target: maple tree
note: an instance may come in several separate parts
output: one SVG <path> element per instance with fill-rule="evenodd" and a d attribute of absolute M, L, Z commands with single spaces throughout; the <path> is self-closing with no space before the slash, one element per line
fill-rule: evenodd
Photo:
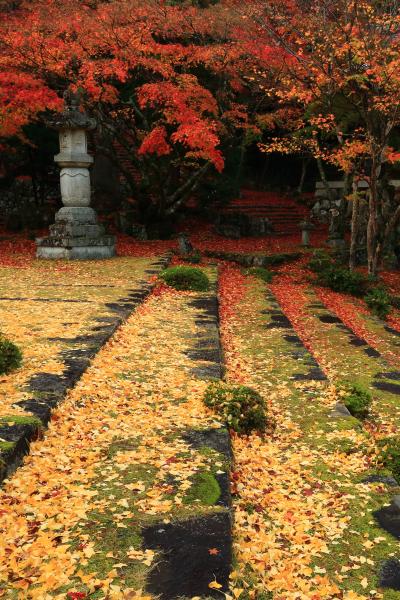
<path fill-rule="evenodd" d="M 241 3 L 227 0 L 228 4 L 242 17 L 245 24 L 237 32 L 244 44 L 257 59 L 253 74 L 268 95 L 278 103 L 279 115 L 282 119 L 283 108 L 289 109 L 286 125 L 291 134 L 273 140 L 263 148 L 268 151 L 296 152 L 307 148 L 309 153 L 320 161 L 334 165 L 347 177 L 348 198 L 353 201 L 355 216 L 360 197 L 358 182 L 365 179 L 368 183 L 368 221 L 367 232 L 368 268 L 371 275 L 376 273 L 386 247 L 400 216 L 400 206 L 396 198 L 389 207 L 384 197 L 385 173 L 389 165 L 398 162 L 400 155 L 394 147 L 394 134 L 400 123 L 399 33 L 400 9 L 397 2 L 390 0 L 318 0 L 314 2 L 300 0 L 261 2 L 257 0 Z M 271 69 L 280 74 L 271 85 Z M 353 238 L 357 232 L 357 219 L 353 219 Z"/>
<path fill-rule="evenodd" d="M 101 3 L 83 3 L 75 0 L 63 3 L 42 1 L 21 3 L 20 8 L 3 13 L 0 28 L 0 122 L 3 137 L 22 133 L 24 125 L 44 111 L 62 109 L 62 91 L 69 87 L 83 91 L 85 108 L 97 119 L 99 126 L 95 142 L 98 152 L 105 154 L 117 164 L 128 186 L 130 194 L 145 216 L 164 218 L 174 213 L 193 192 L 208 171 L 220 172 L 224 169 L 223 143 L 235 130 L 247 126 L 247 116 L 243 106 L 236 101 L 235 91 L 240 85 L 239 53 L 229 37 L 228 28 L 222 9 L 204 2 L 202 7 L 187 3 L 169 3 L 158 0 L 117 0 Z"/>

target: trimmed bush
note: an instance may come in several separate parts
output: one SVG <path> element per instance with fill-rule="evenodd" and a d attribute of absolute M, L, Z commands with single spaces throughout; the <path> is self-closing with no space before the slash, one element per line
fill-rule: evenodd
<path fill-rule="evenodd" d="M 323 271 L 328 268 L 332 267 L 332 259 L 330 255 L 326 251 L 322 250 L 317 250 L 313 253 L 312 257 L 308 263 L 308 268 L 315 273 L 319 273 Z"/>
<path fill-rule="evenodd" d="M 351 271 L 343 267 L 331 264 L 320 271 L 317 278 L 317 282 L 321 285 L 332 289 L 333 291 L 350 294 L 356 296 L 362 296 L 365 294 L 368 284 L 368 279 L 363 274 L 356 271 Z"/>
<path fill-rule="evenodd" d="M 378 444 L 379 454 L 380 461 L 386 469 L 390 471 L 395 479 L 400 482 L 400 437 L 394 437 L 392 438 L 386 438 L 379 440 Z"/>
<path fill-rule="evenodd" d="M 210 384 L 206 390 L 203 401 L 207 407 L 211 408 L 224 418 L 229 428 L 239 433 L 247 434 L 254 430 L 261 431 L 265 430 L 268 422 L 267 418 L 265 402 L 258 392 L 248 387 L 240 385 L 238 386 L 231 385 L 220 382 L 215 382 Z"/>
<path fill-rule="evenodd" d="M 249 276 L 253 276 L 267 283 L 271 282 L 274 275 L 275 274 L 262 267 L 252 267 L 246 270 L 245 269 L 244 274 Z"/>
<path fill-rule="evenodd" d="M 385 288 L 381 287 L 377 287 L 370 290 L 365 297 L 366 304 L 367 304 L 373 314 L 384 320 L 386 319 L 391 309 L 391 299 L 388 293 Z"/>
<path fill-rule="evenodd" d="M 177 290 L 186 291 L 208 291 L 210 283 L 207 275 L 201 270 L 197 268 L 186 266 L 178 266 L 174 267 L 171 267 L 163 271 L 160 276 L 164 280 L 166 284 Z"/>
<path fill-rule="evenodd" d="M 363 419 L 367 417 L 369 413 L 372 401 L 372 397 L 369 391 L 359 384 L 345 382 L 339 385 L 339 388 L 343 391 L 342 402 L 353 416 L 360 419 Z"/>
<path fill-rule="evenodd" d="M 185 256 L 181 256 L 181 260 L 187 263 L 193 264 L 197 264 L 201 263 L 202 257 L 201 252 L 198 250 L 194 250 L 193 252 Z"/>
<path fill-rule="evenodd" d="M 7 374 L 16 369 L 20 367 L 22 362 L 22 354 L 18 347 L 13 343 L 0 335 L 0 374 Z"/>

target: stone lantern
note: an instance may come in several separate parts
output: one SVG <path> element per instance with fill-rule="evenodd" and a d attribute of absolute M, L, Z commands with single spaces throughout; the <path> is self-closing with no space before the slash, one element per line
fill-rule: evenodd
<path fill-rule="evenodd" d="M 314 229 L 314 225 L 310 222 L 306 220 L 305 220 L 299 223 L 299 225 L 302 233 L 302 246 L 308 247 L 310 244 L 310 232 Z"/>
<path fill-rule="evenodd" d="M 109 258 L 115 256 L 115 236 L 106 235 L 104 227 L 98 223 L 95 210 L 90 207 L 91 191 L 89 168 L 93 163 L 93 159 L 87 152 L 87 131 L 95 129 L 97 123 L 79 110 L 79 97 L 67 91 L 64 95 L 65 103 L 64 111 L 48 124 L 59 131 L 60 153 L 54 157 L 55 162 L 61 167 L 60 178 L 61 194 L 63 206 L 56 214 L 54 224 L 49 227 L 50 232 L 48 237 L 37 239 L 37 257 L 49 259 L 96 259 Z"/>

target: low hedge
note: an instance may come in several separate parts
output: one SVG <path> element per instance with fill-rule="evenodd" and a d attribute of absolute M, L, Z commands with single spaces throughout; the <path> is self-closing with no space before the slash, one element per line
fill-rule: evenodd
<path fill-rule="evenodd" d="M 12 342 L 4 337 L 0 335 L 0 374 L 7 374 L 16 369 L 20 367 L 22 362 L 22 354 L 19 348 Z"/>
<path fill-rule="evenodd" d="M 263 399 L 259 393 L 251 388 L 241 385 L 236 386 L 220 382 L 213 382 L 207 388 L 203 399 L 206 406 L 216 411 L 219 415 L 223 417 L 228 427 L 236 432 L 247 434 L 255 430 L 260 432 L 265 431 L 268 422 L 266 405 Z"/>
<path fill-rule="evenodd" d="M 181 291 L 208 291 L 210 284 L 208 277 L 201 269 L 187 266 L 177 266 L 175 267 L 171 267 L 163 271 L 160 276 L 165 282 L 169 286 Z"/>
<path fill-rule="evenodd" d="M 253 276 L 267 283 L 271 282 L 274 275 L 272 272 L 262 267 L 252 267 L 250 268 L 245 270 L 244 273 L 246 275 Z"/>
<path fill-rule="evenodd" d="M 351 414 L 353 416 L 360 419 L 365 419 L 369 414 L 372 402 L 372 397 L 369 391 L 359 384 L 355 383 L 343 382 L 338 385 L 342 393 L 342 401 Z"/>
<path fill-rule="evenodd" d="M 390 312 L 391 308 L 391 299 L 388 293 L 385 288 L 381 287 L 375 287 L 368 292 L 365 297 L 365 301 L 372 313 L 379 317 L 381 319 L 385 320 Z"/>

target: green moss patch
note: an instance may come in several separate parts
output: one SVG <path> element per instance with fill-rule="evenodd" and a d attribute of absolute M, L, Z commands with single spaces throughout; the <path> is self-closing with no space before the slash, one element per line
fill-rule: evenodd
<path fill-rule="evenodd" d="M 9 426 L 16 425 L 31 425 L 40 428 L 42 427 L 42 423 L 40 419 L 36 417 L 32 416 L 16 415 L 7 415 L 0 418 L 0 426 L 9 425 Z"/>
<path fill-rule="evenodd" d="M 201 472 L 194 475 L 192 486 L 183 499 L 184 504 L 192 504 L 196 502 L 206 506 L 212 506 L 216 504 L 220 497 L 221 491 L 218 481 L 212 473 L 208 472 Z"/>

